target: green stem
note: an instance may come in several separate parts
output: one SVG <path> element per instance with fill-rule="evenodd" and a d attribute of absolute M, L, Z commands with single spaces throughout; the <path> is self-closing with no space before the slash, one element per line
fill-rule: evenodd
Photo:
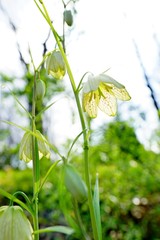
<path fill-rule="evenodd" d="M 35 136 L 32 136 L 32 148 L 33 166 L 33 190 L 34 208 L 34 218 L 33 216 L 34 231 L 38 231 L 39 229 L 38 211 L 38 196 L 40 180 L 40 173 L 39 160 L 38 145 L 37 140 Z M 35 100 L 36 82 L 36 74 L 35 72 L 34 79 L 33 93 L 32 110 L 32 131 L 34 132 L 36 131 L 35 118 Z M 38 233 L 36 234 L 35 235 L 35 240 L 39 240 L 39 233 Z"/>
<path fill-rule="evenodd" d="M 79 211 L 78 203 L 74 198 L 73 202 L 74 200 L 74 208 L 76 219 L 82 234 L 84 239 L 86 240 L 90 240 L 90 238 L 87 234 L 84 227 L 81 217 Z"/>
<path fill-rule="evenodd" d="M 14 196 L 19 195 L 23 196 L 23 197 L 26 201 L 27 204 L 31 209 L 32 205 L 32 204 L 29 198 L 28 197 L 24 192 L 20 191 L 16 191 L 13 195 Z"/>
<path fill-rule="evenodd" d="M 58 35 L 56 31 L 53 26 L 51 21 L 47 10 L 43 2 L 43 0 L 39 1 L 42 5 L 45 15 L 45 17 L 44 17 L 50 26 L 51 29 L 60 51 L 65 62 L 67 71 L 69 76 L 72 88 L 75 98 L 78 110 L 82 128 L 83 132 L 84 147 L 84 151 L 85 171 L 85 177 L 86 183 L 88 190 L 88 200 L 90 212 L 92 226 L 94 239 L 97 240 L 98 240 L 98 232 L 97 228 L 95 215 L 92 197 L 91 183 L 90 179 L 89 170 L 89 158 L 88 154 L 89 146 L 87 137 L 86 128 L 85 122 L 81 105 L 78 93 L 74 79 L 71 69 L 62 45 Z"/>

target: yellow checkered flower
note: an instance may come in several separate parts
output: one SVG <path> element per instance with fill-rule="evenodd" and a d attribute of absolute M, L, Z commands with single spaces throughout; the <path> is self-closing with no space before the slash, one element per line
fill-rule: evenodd
<path fill-rule="evenodd" d="M 111 77 L 103 73 L 96 76 L 93 75 L 89 75 L 88 80 L 88 81 L 84 83 L 83 88 L 83 94 L 82 98 L 83 110 L 88 113 L 88 115 L 92 118 L 96 118 L 97 116 L 98 108 L 105 113 L 110 116 L 115 116 L 117 111 L 117 99 L 124 101 L 127 101 L 131 99 L 130 95 L 129 94 L 123 85 L 118 82 Z"/>

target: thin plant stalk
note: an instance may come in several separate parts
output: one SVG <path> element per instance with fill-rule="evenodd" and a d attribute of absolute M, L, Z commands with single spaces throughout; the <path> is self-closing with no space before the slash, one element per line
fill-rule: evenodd
<path fill-rule="evenodd" d="M 87 234 L 82 221 L 79 211 L 78 203 L 75 199 L 73 200 L 74 206 L 75 214 L 77 222 L 82 234 L 84 240 L 90 240 L 90 238 Z"/>
<path fill-rule="evenodd" d="M 34 215 L 33 217 L 34 231 L 38 231 L 39 229 L 38 211 L 38 196 L 40 180 L 40 171 L 39 160 L 38 145 L 37 140 L 35 136 L 32 136 L 32 149 L 33 167 L 33 190 L 34 208 Z M 35 100 L 36 82 L 36 73 L 35 71 L 34 78 L 33 94 L 32 107 L 32 131 L 34 132 L 36 131 L 35 118 Z M 36 233 L 35 236 L 35 240 L 39 240 L 39 233 Z"/>
<path fill-rule="evenodd" d="M 79 91 L 77 91 L 77 90 L 74 78 L 68 61 L 61 42 L 57 33 L 53 26 L 47 10 L 43 2 L 43 0 L 40 0 L 41 5 L 42 5 L 43 10 L 44 11 L 40 10 L 42 14 L 46 20 L 49 25 L 51 29 L 58 46 L 63 58 L 66 65 L 67 70 L 68 74 L 71 84 L 72 88 L 75 98 L 77 106 L 81 124 L 83 132 L 84 148 L 84 155 L 85 173 L 85 177 L 86 183 L 88 190 L 88 201 L 90 212 L 92 226 L 93 234 L 95 240 L 98 240 L 98 232 L 97 228 L 95 215 L 93 203 L 93 199 L 92 194 L 90 177 L 89 172 L 89 162 L 88 149 L 89 151 L 88 137 L 86 131 L 86 126 L 82 109 L 79 97 Z M 39 4 L 37 4 L 36 0 L 34 0 L 36 3 L 37 6 Z M 38 7 L 39 9 L 41 8 L 39 7 Z"/>

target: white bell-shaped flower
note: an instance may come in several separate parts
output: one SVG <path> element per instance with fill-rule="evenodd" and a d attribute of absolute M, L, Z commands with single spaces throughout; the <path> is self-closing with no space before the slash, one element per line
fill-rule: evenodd
<path fill-rule="evenodd" d="M 131 99 L 131 98 L 124 85 L 121 84 L 111 77 L 105 74 L 100 74 L 96 76 L 93 75 L 89 75 L 88 80 L 88 81 L 84 83 L 83 88 L 83 95 L 82 99 L 83 107 L 84 111 L 87 112 L 90 117 L 93 118 L 97 117 L 98 108 L 105 113 L 110 116 L 115 116 L 117 111 L 117 99 L 124 101 L 127 101 Z"/>

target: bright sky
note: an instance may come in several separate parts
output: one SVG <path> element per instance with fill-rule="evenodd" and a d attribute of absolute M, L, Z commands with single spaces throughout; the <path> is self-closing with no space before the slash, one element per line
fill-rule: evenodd
<path fill-rule="evenodd" d="M 67 41 L 67 47 L 68 57 L 74 74 L 78 82 L 82 76 L 86 71 L 90 71 L 96 74 L 100 73 L 109 68 L 112 69 L 108 72 L 118 81 L 125 85 L 132 98 L 131 103 L 125 102 L 120 109 L 123 110 L 122 114 L 125 120 L 131 117 L 137 118 L 138 114 L 136 110 L 128 113 L 127 109 L 130 105 L 139 106 L 139 110 L 147 113 L 147 122 L 141 121 L 135 123 L 139 130 L 139 138 L 143 141 L 148 138 L 152 130 L 157 127 L 157 121 L 156 112 L 154 111 L 148 88 L 145 87 L 145 81 L 143 77 L 143 73 L 138 60 L 133 43 L 133 38 L 137 43 L 143 63 L 147 73 L 151 79 L 155 92 L 159 88 L 160 74 L 159 68 L 160 62 L 160 35 L 159 24 L 160 20 L 159 7 L 159 0 L 79 0 L 76 5 L 77 13 L 74 20 L 74 27 Z M 48 33 L 48 27 L 35 5 L 33 0 L 1 0 L 2 4 L 17 27 L 18 30 L 16 36 L 11 30 L 4 14 L 0 10 L 0 27 L 1 31 L 0 48 L 0 71 L 12 74 L 21 75 L 22 71 L 18 58 L 19 58 L 16 46 L 16 41 L 20 43 L 21 50 L 26 60 L 29 61 L 27 49 L 29 43 L 36 65 L 41 61 L 42 49 L 42 44 L 46 38 Z M 56 124 L 56 134 L 60 132 L 60 140 L 64 139 L 63 134 L 67 137 L 70 126 L 73 133 L 80 132 L 79 127 L 70 124 L 70 113 L 62 111 L 62 102 L 67 110 L 68 104 L 64 99 L 54 107 L 54 111 L 60 112 L 61 119 L 65 119 L 65 127 L 63 128 L 64 123 L 59 121 Z M 57 31 L 61 33 L 62 14 L 63 12 L 61 1 L 57 0 L 45 0 Z M 97 126 L 102 123 L 110 120 L 108 116 L 100 113 L 97 119 L 94 120 L 94 125 Z M 51 38 L 48 43 L 48 50 L 54 49 L 54 43 Z M 62 127 L 64 132 L 59 131 Z M 58 119 L 54 117 L 53 121 Z"/>

